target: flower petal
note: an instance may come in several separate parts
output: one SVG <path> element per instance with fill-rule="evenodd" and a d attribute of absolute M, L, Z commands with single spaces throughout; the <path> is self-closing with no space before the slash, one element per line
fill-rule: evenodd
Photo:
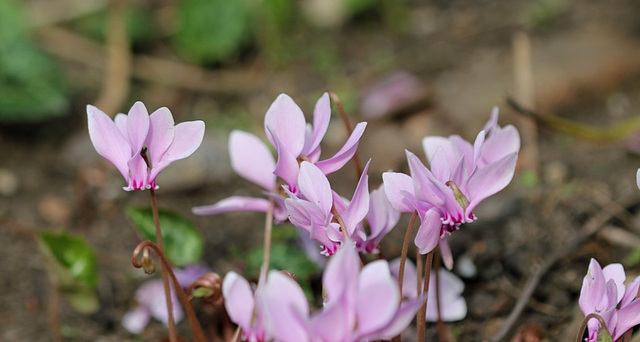
<path fill-rule="evenodd" d="M 346 209 L 340 214 L 343 219 L 349 236 L 351 236 L 355 230 L 357 225 L 365 218 L 369 210 L 370 199 L 368 187 L 368 176 L 367 174 L 370 163 L 370 159 L 366 165 L 360 178 L 351 201 Z"/>
<path fill-rule="evenodd" d="M 299 285 L 293 279 L 281 272 L 277 271 L 270 271 L 261 296 L 261 301 L 262 307 L 265 317 L 265 325 L 269 334 L 279 341 L 288 342 L 302 342 L 308 340 L 308 313 L 309 309 L 306 297 Z"/>
<path fill-rule="evenodd" d="M 383 260 L 377 260 L 366 265 L 360 272 L 357 305 L 357 326 L 358 336 L 366 336 L 387 326 L 395 315 L 400 303 L 400 297 L 397 285 L 390 274 L 388 263 Z"/>
<path fill-rule="evenodd" d="M 336 154 L 330 158 L 316 163 L 316 164 L 325 174 L 329 174 L 338 170 L 348 162 L 355 154 L 360 139 L 363 134 L 367 124 L 365 121 L 357 124 L 352 133 L 341 149 Z"/>
<path fill-rule="evenodd" d="M 320 208 L 323 213 L 329 214 L 331 210 L 333 199 L 330 183 L 325 175 L 321 170 L 311 163 L 304 161 L 300 165 L 300 169 L 298 177 L 298 188 L 305 199 L 311 202 Z"/>
<path fill-rule="evenodd" d="M 261 212 L 267 212 L 269 205 L 269 201 L 261 198 L 257 198 L 238 196 L 233 196 L 222 200 L 212 205 L 193 207 L 192 212 L 197 215 L 213 215 L 234 212 L 250 212 L 254 211 Z"/>
<path fill-rule="evenodd" d="M 426 297 L 422 296 L 422 297 L 410 300 L 402 304 L 394 317 L 388 325 L 381 331 L 375 335 L 370 337 L 369 339 L 376 339 L 389 340 L 403 332 L 411 322 L 419 309 L 424 303 Z"/>
<path fill-rule="evenodd" d="M 128 165 L 127 164 L 132 155 L 132 151 L 127 139 L 121 133 L 114 123 L 104 112 L 93 106 L 87 104 L 87 109 L 88 129 L 91 142 L 98 153 L 103 157 L 111 162 L 120 172 L 127 181 L 129 177 Z"/>
<path fill-rule="evenodd" d="M 229 139 L 229 153 L 232 167 L 235 172 L 242 177 L 260 186 L 269 191 L 273 191 L 276 184 L 276 175 L 273 173 L 276 167 L 274 158 L 267 146 L 255 135 L 237 130 L 231 132 Z"/>
<path fill-rule="evenodd" d="M 426 212 L 425 217 L 424 217 L 414 240 L 415 244 L 419 249 L 420 254 L 426 254 L 432 251 L 437 245 L 440 240 L 442 226 L 441 215 L 437 210 L 431 209 Z"/>
<path fill-rule="evenodd" d="M 198 120 L 194 121 L 183 122 L 175 126 L 175 132 L 173 141 L 162 157 L 158 164 L 154 165 L 150 173 L 149 182 L 153 183 L 158 174 L 165 168 L 173 162 L 187 157 L 194 153 L 201 144 L 204 136 L 205 125 L 203 121 Z"/>
<path fill-rule="evenodd" d="M 416 199 L 414 193 L 414 188 L 412 178 L 406 174 L 395 172 L 384 172 L 382 175 L 385 194 L 391 205 L 394 209 L 400 212 L 413 212 L 416 208 Z"/>
<path fill-rule="evenodd" d="M 135 334 L 140 334 L 148 324 L 151 318 L 150 312 L 145 306 L 140 306 L 135 309 L 127 312 L 122 318 L 122 324 L 128 332 Z"/>
<path fill-rule="evenodd" d="M 506 156 L 495 163 L 489 164 L 478 170 L 472 175 L 467 184 L 467 188 L 469 204 L 466 210 L 467 213 L 471 213 L 475 207 L 483 200 L 491 196 L 505 188 L 509 183 L 513 176 L 518 155 L 514 153 Z"/>
<path fill-rule="evenodd" d="M 175 130 L 175 126 L 173 117 L 169 109 L 165 107 L 162 107 L 153 112 L 149 117 L 150 124 L 149 127 L 149 132 L 145 144 L 147 147 L 150 161 L 152 167 L 158 164 L 174 140 Z"/>
<path fill-rule="evenodd" d="M 305 129 L 306 123 L 303 112 L 301 110 L 291 97 L 285 94 L 280 94 L 268 109 L 265 115 L 265 130 L 267 137 L 274 147 L 277 147 L 276 138 L 280 142 L 282 150 L 286 150 L 296 158 L 298 157 L 304 147 L 305 137 Z"/>
<path fill-rule="evenodd" d="M 148 111 L 142 102 L 138 101 L 137 100 L 128 112 L 126 124 L 128 139 L 133 152 L 134 153 L 138 153 L 141 151 L 148 134 L 150 124 Z"/>
<path fill-rule="evenodd" d="M 417 272 L 415 264 L 411 260 L 407 258 L 405 262 L 404 275 L 402 291 L 402 297 L 412 299 L 417 298 L 418 294 L 417 283 Z M 399 275 L 399 271 L 401 259 L 400 258 L 396 258 L 389 263 L 390 273 L 397 279 Z M 422 288 L 422 285 L 419 286 Z"/>
<path fill-rule="evenodd" d="M 231 320 L 243 328 L 245 332 L 251 331 L 254 306 L 254 295 L 250 285 L 243 277 L 234 272 L 230 272 L 224 277 L 222 290 L 225 301 L 225 307 Z"/>
<path fill-rule="evenodd" d="M 602 299 L 603 294 L 605 290 L 605 281 L 601 266 L 599 264 L 593 257 L 590 261 L 587 275 L 584 277 L 579 299 L 579 305 L 583 313 L 587 315 L 596 311 Z"/>
<path fill-rule="evenodd" d="M 310 145 L 308 149 L 307 154 L 315 154 L 316 149 L 318 149 L 321 141 L 326 133 L 330 121 L 331 113 L 331 108 L 330 101 L 328 93 L 325 92 L 317 102 L 314 109 L 313 122 L 313 128 L 312 139 Z"/>
<path fill-rule="evenodd" d="M 610 264 L 604 267 L 603 270 L 604 279 L 608 282 L 611 278 L 613 280 L 616 286 L 617 293 L 617 297 L 616 304 L 620 302 L 625 292 L 625 287 L 624 283 L 626 279 L 626 275 L 622 264 L 614 263 L 615 264 Z"/>
<path fill-rule="evenodd" d="M 516 128 L 512 125 L 508 125 L 495 134 L 491 134 L 485 141 L 482 147 L 481 156 L 482 164 L 489 164 L 497 161 L 509 154 L 518 152 L 520 148 L 520 137 Z"/>

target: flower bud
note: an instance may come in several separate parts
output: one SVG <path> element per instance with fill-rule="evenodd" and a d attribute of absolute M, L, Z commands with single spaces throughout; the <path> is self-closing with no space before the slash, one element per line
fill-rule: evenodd
<path fill-rule="evenodd" d="M 147 274 L 151 274 L 155 272 L 155 264 L 152 258 L 150 257 L 149 253 L 149 249 L 150 248 L 146 247 L 143 250 L 143 254 L 141 262 L 143 268 L 145 273 Z"/>

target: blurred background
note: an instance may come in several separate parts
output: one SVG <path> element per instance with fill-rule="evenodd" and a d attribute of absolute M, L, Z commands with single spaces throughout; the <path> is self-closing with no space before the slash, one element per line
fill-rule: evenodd
<path fill-rule="evenodd" d="M 370 122 L 358 149 L 361 160 L 373 159 L 370 174 L 372 190 L 381 182 L 380 173 L 387 170 L 406 171 L 404 149 L 420 153 L 422 136 L 458 134 L 471 141 L 488 118 L 493 105 L 501 108 L 500 123 L 514 123 L 519 129 L 524 142 L 515 181 L 503 194 L 478 208 L 479 221 L 451 242 L 454 254 L 463 256 L 481 272 L 468 273 L 465 296 L 470 308 L 468 319 L 449 327 L 460 340 L 479 340 L 492 336 L 503 324 L 531 270 L 546 253 L 568 243 L 585 222 L 606 205 L 636 195 L 635 171 L 639 165 L 640 137 L 630 133 L 608 134 L 606 139 L 585 139 L 584 131 L 564 131 L 556 125 L 541 126 L 507 106 L 507 97 L 533 112 L 603 128 L 637 117 L 640 107 L 640 4 L 637 0 L 589 1 L 549 0 L 514 1 L 416 0 L 393 1 L 375 0 L 133 0 L 0 0 L 0 275 L 0 341 L 50 341 L 50 301 L 52 287 L 34 236 L 42 230 L 65 230 L 84 237 L 95 250 L 100 278 L 97 285 L 100 308 L 90 315 L 79 314 L 63 300 L 57 308 L 64 338 L 79 341 L 155 341 L 167 336 L 165 328 L 155 321 L 140 335 L 132 335 L 121 326 L 121 318 L 134 304 L 134 290 L 148 277 L 130 266 L 130 254 L 138 240 L 124 212 L 129 205 L 149 205 L 146 192 L 122 192 L 124 183 L 116 169 L 101 158 L 90 144 L 86 127 L 85 105 L 93 104 L 111 116 L 128 110 L 137 99 L 144 102 L 150 112 L 166 105 L 178 122 L 199 119 L 207 123 L 204 143 L 193 156 L 166 169 L 159 179 L 159 204 L 191 219 L 205 240 L 203 261 L 221 275 L 232 269 L 255 273 L 250 254 L 262 243 L 263 215 L 246 214 L 194 217 L 189 208 L 209 204 L 231 195 L 258 195 L 260 190 L 235 175 L 228 164 L 227 139 L 231 129 L 241 129 L 264 137 L 263 115 L 280 92 L 290 94 L 310 120 L 315 102 L 326 90 L 337 94 L 353 122 Z M 606 233 L 577 249 L 539 288 L 530 307 L 514 327 L 534 327 L 545 338 L 561 340 L 577 318 L 575 302 L 590 256 L 598 257 L 602 264 L 623 259 L 637 266 L 638 228 L 621 219 Z M 340 147 L 347 136 L 334 108 L 334 118 L 326 138 L 326 155 Z M 329 178 L 349 198 L 356 181 L 353 170 L 344 170 Z M 382 243 L 384 257 L 394 257 L 399 253 L 403 227 Z M 636 214 L 637 202 L 623 202 L 628 214 Z M 304 258 L 300 251 L 283 252 L 283 261 L 294 255 Z M 312 266 L 306 266 L 312 278 L 320 273 Z"/>

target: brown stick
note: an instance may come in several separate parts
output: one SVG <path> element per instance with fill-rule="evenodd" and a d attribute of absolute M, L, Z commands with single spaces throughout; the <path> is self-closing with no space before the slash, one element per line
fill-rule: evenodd
<path fill-rule="evenodd" d="M 398 285 L 399 289 L 400 297 L 402 297 L 402 293 L 403 283 L 405 264 L 407 256 L 409 245 L 409 241 L 411 237 L 414 224 L 418 215 L 417 211 L 414 212 L 408 225 L 406 233 L 404 239 L 402 248 L 400 265 L 398 273 Z M 393 342 L 401 342 L 401 334 L 392 339 Z"/>
<path fill-rule="evenodd" d="M 430 277 L 431 269 L 433 262 L 433 255 L 435 250 L 433 250 L 427 254 L 427 259 L 425 263 L 425 269 L 424 286 L 423 284 L 424 291 L 425 301 L 419 311 L 417 318 L 418 342 L 422 342 L 425 341 L 426 329 L 426 311 L 428 303 L 428 296 L 430 281 Z"/>
<path fill-rule="evenodd" d="M 336 105 L 340 114 L 340 116 L 344 124 L 348 136 L 351 136 L 353 129 L 350 123 L 348 116 L 345 111 L 342 103 L 338 96 L 332 92 L 328 92 L 331 99 Z M 353 159 L 358 179 L 362 175 L 363 169 L 362 165 L 360 161 L 356 150 L 352 159 Z"/>

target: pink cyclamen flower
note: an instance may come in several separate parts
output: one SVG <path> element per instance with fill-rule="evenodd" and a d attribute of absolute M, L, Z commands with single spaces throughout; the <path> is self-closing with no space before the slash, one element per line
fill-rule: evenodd
<path fill-rule="evenodd" d="M 122 319 L 123 326 L 131 333 L 138 334 L 142 332 L 149 322 L 152 317 L 168 326 L 168 313 L 167 309 L 163 283 L 161 279 L 155 279 L 143 283 L 138 289 L 135 294 L 135 298 L 138 306 L 124 315 Z M 200 277 L 210 270 L 202 265 L 190 265 L 181 269 L 175 268 L 174 272 L 178 281 L 183 288 L 187 288 Z M 172 284 L 171 286 L 171 294 L 173 317 L 177 323 L 183 318 L 184 314 Z"/>
<path fill-rule="evenodd" d="M 275 341 L 292 342 L 316 341 L 337 342 L 345 342 L 389 339 L 404 330 L 410 323 L 425 298 L 419 298 L 403 302 L 400 297 L 396 282 L 390 273 L 388 263 L 383 260 L 373 261 L 360 270 L 360 261 L 352 241 L 347 241 L 343 246 L 328 262 L 323 277 L 323 285 L 326 296 L 323 308 L 310 315 L 306 298 L 302 290 L 294 280 L 281 272 L 271 271 L 264 286 L 264 290 L 258 298 L 263 315 L 266 329 Z"/>
<path fill-rule="evenodd" d="M 458 321 L 464 319 L 467 313 L 467 309 L 466 302 L 462 294 L 464 290 L 464 282 L 453 273 L 441 268 L 439 271 L 440 309 L 440 313 L 442 321 L 449 322 Z M 402 295 L 405 297 L 412 299 L 417 297 L 417 274 L 416 267 L 410 259 L 407 259 L 405 265 Z M 426 312 L 426 321 L 434 322 L 438 320 L 438 315 L 436 297 L 436 282 L 435 271 L 432 270 L 429 281 L 428 294 L 428 302 Z M 396 279 L 399 273 L 400 259 L 398 258 L 390 262 L 391 272 Z M 424 280 L 420 279 L 421 289 Z"/>
<path fill-rule="evenodd" d="M 261 296 L 262 288 L 257 289 L 255 295 L 249 282 L 241 276 L 234 272 L 229 272 L 225 277 L 223 281 L 223 296 L 225 300 L 225 307 L 231 320 L 242 328 L 245 340 L 252 341 L 263 341 L 270 340 L 265 331 L 263 312 L 259 302 L 256 302 L 255 298 Z"/>
<path fill-rule="evenodd" d="M 479 133 L 473 145 L 456 135 L 448 137 L 425 137 L 423 143 L 430 169 L 425 166 L 415 154 L 406 151 L 411 176 L 400 173 L 386 172 L 383 176 L 385 191 L 393 207 L 402 212 L 410 212 L 417 211 L 421 220 L 421 224 L 415 239 L 416 245 L 422 254 L 428 253 L 439 244 L 445 265 L 451 270 L 453 261 L 446 237 L 460 228 L 461 224 L 473 222 L 476 218 L 472 211 L 479 203 L 506 187 L 512 179 L 515 170 L 520 142 L 519 134 L 514 126 L 498 127 L 497 122 L 497 109 L 494 109 L 491 120 L 485 125 L 485 129 Z"/>
<path fill-rule="evenodd" d="M 170 111 L 165 107 L 158 109 L 150 115 L 143 103 L 138 101 L 130 109 L 128 115 L 118 113 L 113 120 L 99 109 L 91 105 L 87 106 L 88 127 L 90 138 L 97 152 L 112 163 L 120 172 L 127 182 L 126 190 L 142 190 L 152 188 L 157 188 L 156 178 L 161 171 L 173 162 L 190 156 L 201 144 L 204 134 L 204 122 L 197 120 L 174 125 L 173 117 Z M 145 148 L 148 161 L 144 160 L 142 153 Z"/>
<path fill-rule="evenodd" d="M 285 204 L 289 221 L 297 227 L 309 232 L 311 238 L 322 243 L 322 255 L 333 255 L 344 242 L 344 234 L 341 229 L 345 230 L 347 236 L 352 237 L 357 227 L 366 216 L 369 208 L 368 178 L 367 173 L 369 162 L 365 167 L 364 171 L 359 181 L 351 201 L 346 205 L 343 199 L 333 191 L 326 176 L 317 166 L 304 160 L 300 166 L 297 183 L 298 189 L 298 194 L 294 194 L 286 189 L 290 197 L 285 200 Z M 339 223 L 334 220 L 334 213 L 338 213 L 346 227 L 341 227 Z"/>
<path fill-rule="evenodd" d="M 368 225 L 368 233 L 363 223 L 357 225 L 353 238 L 356 244 L 358 251 L 365 253 L 375 253 L 379 252 L 378 247 L 383 237 L 387 235 L 396 225 L 400 218 L 400 212 L 394 209 L 388 200 L 384 190 L 384 186 L 380 185 L 377 189 L 373 190 L 369 195 L 369 209 L 366 218 Z"/>
<path fill-rule="evenodd" d="M 286 94 L 280 94 L 267 111 L 264 124 L 267 137 L 276 150 L 278 157 L 274 173 L 286 182 L 290 192 L 297 193 L 297 188 L 296 184 L 301 160 L 305 160 L 314 164 L 326 175 L 338 170 L 352 158 L 356 151 L 360 139 L 366 126 L 365 122 L 358 123 L 352 133 L 343 146 L 335 155 L 325 160 L 320 160 L 321 149 L 320 144 L 327 130 L 330 121 L 331 111 L 329 96 L 326 92 L 317 102 L 314 110 L 313 125 L 307 124 L 303 113 L 296 103 Z"/>
<path fill-rule="evenodd" d="M 595 259 L 591 259 L 587 275 L 584 278 L 579 300 L 579 306 L 585 315 L 595 313 L 602 317 L 613 340 L 618 340 L 623 334 L 636 325 L 640 324 L 640 300 L 636 299 L 640 282 L 639 276 L 625 288 L 624 282 L 626 278 L 625 272 L 621 264 L 610 264 L 603 269 Z M 594 318 L 588 321 L 588 336 L 585 340 L 591 342 L 597 340 L 600 324 L 598 320 Z"/>

